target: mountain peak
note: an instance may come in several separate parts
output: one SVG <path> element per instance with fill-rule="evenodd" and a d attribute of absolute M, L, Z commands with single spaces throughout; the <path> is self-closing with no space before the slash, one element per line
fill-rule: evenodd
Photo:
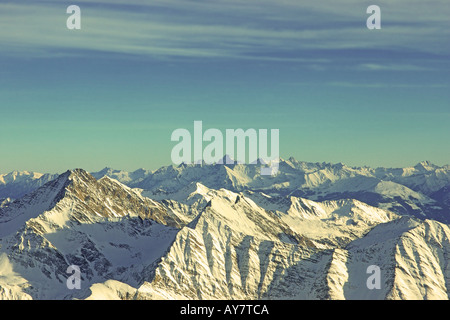
<path fill-rule="evenodd" d="M 427 159 L 426 161 L 422 161 L 415 165 L 414 168 L 418 170 L 425 171 L 431 171 L 437 168 L 437 166 L 436 166 L 429 161 Z"/>
<path fill-rule="evenodd" d="M 83 180 L 92 180 L 92 179 L 96 180 L 92 175 L 83 169 L 79 168 L 77 168 L 75 169 L 69 170 L 62 174 L 61 176 L 68 176 L 66 177 L 70 180 L 80 179 Z"/>
<path fill-rule="evenodd" d="M 347 166 L 342 162 L 338 162 L 340 163 L 336 163 L 334 166 L 335 168 L 342 169 Z"/>

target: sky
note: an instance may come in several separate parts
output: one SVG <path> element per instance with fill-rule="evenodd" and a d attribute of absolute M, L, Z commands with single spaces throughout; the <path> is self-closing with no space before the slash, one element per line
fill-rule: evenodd
<path fill-rule="evenodd" d="M 280 129 L 280 157 L 313 162 L 342 162 L 350 166 L 407 167 L 426 159 L 438 165 L 450 164 L 450 7 L 447 0 L 420 1 L 416 0 L 378 1 L 345 0 L 339 1 L 259 0 L 186 0 L 8 1 L 0 0 L 0 173 L 21 170 L 56 173 L 75 168 L 97 171 L 106 166 L 129 171 L 144 168 L 152 170 L 171 163 L 171 150 L 177 144 L 170 139 L 174 129 L 185 128 L 192 132 L 194 121 L 202 120 L 204 129 Z M 366 27 L 367 7 L 373 4 L 381 7 L 381 30 L 370 30 Z M 81 30 L 69 30 L 66 25 L 68 5 L 78 5 L 81 10 Z"/>

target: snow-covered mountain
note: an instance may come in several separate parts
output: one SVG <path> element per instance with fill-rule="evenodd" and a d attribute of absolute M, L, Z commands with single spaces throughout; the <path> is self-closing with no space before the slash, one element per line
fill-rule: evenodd
<path fill-rule="evenodd" d="M 59 175 L 55 174 L 44 174 L 33 172 L 24 171 L 20 172 L 18 171 L 14 171 L 7 174 L 0 174 L 0 202 L 1 202 L 8 198 L 11 199 L 17 199 L 22 197 L 28 193 L 33 191 L 48 182 L 55 179 Z"/>
<path fill-rule="evenodd" d="M 121 170 L 117 170 L 107 167 L 106 167 L 100 171 L 96 172 L 92 172 L 91 174 L 94 178 L 99 179 L 105 176 L 112 178 L 124 184 L 137 184 L 143 180 L 153 172 L 142 168 L 132 172 L 128 172 Z"/>
<path fill-rule="evenodd" d="M 129 186 L 144 189 L 149 197 L 161 199 L 171 199 L 173 194 L 195 182 L 199 182 L 208 187 L 214 189 L 224 188 L 232 191 L 239 192 L 247 190 L 254 191 L 259 191 L 272 196 L 282 196 L 291 195 L 317 201 L 347 199 L 356 199 L 374 206 L 390 210 L 402 215 L 410 215 L 423 219 L 429 218 L 450 224 L 450 203 L 448 199 L 450 186 L 450 166 L 439 167 L 428 162 L 422 162 L 413 167 L 397 169 L 360 167 L 352 168 L 343 164 L 315 163 L 301 162 L 291 158 L 287 160 L 280 159 L 278 172 L 276 176 L 268 176 L 260 175 L 260 166 L 240 164 L 228 165 L 192 165 L 167 166 L 153 172 L 147 172 L 135 180 L 128 178 L 135 175 L 121 172 L 118 176 L 127 177 L 121 181 Z M 99 177 L 106 175 L 116 179 L 118 173 L 94 173 L 94 176 Z"/>
<path fill-rule="evenodd" d="M 429 208 L 448 205 L 448 189 L 444 183 L 450 169 L 425 163 L 408 169 L 349 168 L 344 165 L 302 163 L 291 159 L 281 162 L 278 176 L 259 176 L 259 166 L 250 165 L 168 166 L 153 172 L 141 170 L 131 173 L 108 169 L 92 174 L 80 169 L 67 171 L 15 201 L 5 199 L 0 207 L 0 299 L 448 299 L 450 290 L 450 225 L 430 219 Z M 69 289 L 65 283 L 70 275 L 66 271 L 70 265 L 79 266 L 81 273 L 81 290 Z M 368 289 L 369 266 L 380 268 L 380 289 Z M 399 205 L 420 208 L 419 219 L 399 210 Z M 376 195 L 376 201 L 362 201 L 362 194 L 371 200 L 368 194 Z M 355 195 L 360 197 L 342 197 L 338 195 Z"/>
<path fill-rule="evenodd" d="M 140 282 L 144 266 L 149 265 L 159 258 L 173 240 L 179 228 L 189 221 L 185 216 L 178 216 L 158 203 L 140 195 L 138 190 L 131 189 L 107 177 L 97 180 L 81 169 L 67 172 L 33 192 L 0 210 L 0 299 L 17 299 L 29 298 L 42 299 L 71 298 L 73 293 L 66 286 L 66 270 L 69 265 L 76 265 L 80 267 L 85 283 L 92 283 L 109 279 L 119 279 L 136 285 Z"/>
<path fill-rule="evenodd" d="M 349 167 L 344 164 L 312 163 L 298 161 L 292 157 L 287 160 L 280 159 L 277 176 L 268 176 L 260 175 L 260 165 L 228 164 L 207 165 L 185 165 L 163 167 L 153 172 L 143 169 L 129 172 L 107 168 L 91 174 L 97 179 L 107 176 L 134 188 L 141 188 L 152 198 L 171 199 L 171 195 L 197 181 L 213 190 L 223 188 L 237 192 L 248 190 L 259 191 L 272 196 L 282 196 L 291 195 L 317 201 L 346 199 L 356 199 L 374 206 L 390 210 L 402 215 L 411 215 L 422 219 L 429 218 L 450 224 L 450 166 L 439 167 L 427 161 L 422 162 L 412 167 L 402 168 L 387 168 Z M 54 179 L 56 175 L 21 172 L 13 172 L 5 175 L 0 175 L 0 200 L 6 198 L 17 199 L 47 182 Z"/>

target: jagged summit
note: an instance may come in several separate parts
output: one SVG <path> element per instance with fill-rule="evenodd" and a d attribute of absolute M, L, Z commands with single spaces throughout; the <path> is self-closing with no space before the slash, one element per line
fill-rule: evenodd
<path fill-rule="evenodd" d="M 90 173 L 83 169 L 79 168 L 74 168 L 76 169 L 68 170 L 59 176 L 63 177 L 68 176 L 66 177 L 70 180 L 79 179 L 84 180 L 88 180 L 95 179 Z"/>

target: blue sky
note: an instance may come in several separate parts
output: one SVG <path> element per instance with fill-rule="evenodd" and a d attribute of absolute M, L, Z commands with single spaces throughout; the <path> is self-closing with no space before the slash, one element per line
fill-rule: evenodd
<path fill-rule="evenodd" d="M 67 1 L 0 1 L 0 173 L 18 170 L 58 172 L 77 167 L 92 171 L 108 166 L 128 170 L 140 168 L 154 169 L 171 163 L 170 154 L 175 143 L 170 141 L 171 132 L 179 127 L 193 130 L 193 120 L 202 120 L 204 128 L 280 129 L 280 156 L 315 162 L 343 162 L 349 165 L 403 167 L 426 159 L 440 165 L 450 164 L 450 26 L 448 1 L 366 1 L 348 0 L 338 1 L 258 0 L 239 1 L 235 0 Z M 382 13 L 382 30 L 366 29 L 367 7 L 372 4 L 380 5 Z M 81 7 L 81 30 L 68 30 L 66 9 L 71 3 Z"/>

